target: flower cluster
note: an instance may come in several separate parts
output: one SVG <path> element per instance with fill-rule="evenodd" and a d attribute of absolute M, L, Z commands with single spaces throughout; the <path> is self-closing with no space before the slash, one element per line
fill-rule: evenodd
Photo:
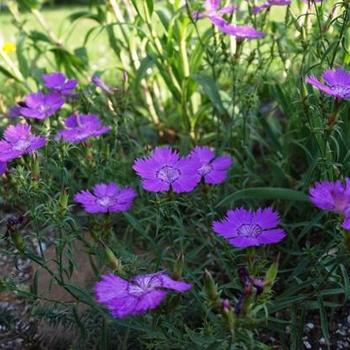
<path fill-rule="evenodd" d="M 57 72 L 53 73 L 43 75 L 44 86 L 50 91 L 48 92 L 40 91 L 35 93 L 31 93 L 26 96 L 23 101 L 18 102 L 15 106 L 11 108 L 8 114 L 9 118 L 23 117 L 42 121 L 56 114 L 64 104 L 66 97 L 72 97 L 78 81 L 74 79 L 67 79 L 63 73 Z M 46 144 L 47 140 L 45 136 L 37 136 L 32 134 L 30 125 L 23 123 L 15 125 L 11 125 L 5 130 L 3 140 L 0 141 L 0 175 L 7 171 L 7 163 L 28 153 L 32 153 Z M 110 131 L 112 127 L 103 125 L 98 116 L 90 114 L 86 115 L 75 113 L 64 120 L 65 129 L 59 131 L 56 137 L 56 140 L 62 139 L 67 142 L 72 143 L 78 143 L 93 137 L 97 137 Z"/>
<path fill-rule="evenodd" d="M 227 171 L 231 164 L 231 157 L 225 156 L 215 158 L 214 152 L 207 147 L 196 147 L 188 156 L 182 157 L 175 151 L 168 147 L 157 147 L 149 157 L 138 159 L 135 162 L 133 168 L 142 179 L 143 188 L 148 191 L 153 192 L 166 192 L 170 190 L 177 193 L 190 192 L 195 189 L 202 178 L 206 184 L 218 184 L 223 182 L 227 175 Z"/>
<path fill-rule="evenodd" d="M 227 6 L 220 8 L 220 0 L 206 0 L 204 4 L 205 10 L 204 12 L 196 12 L 192 15 L 194 19 L 200 19 L 206 17 L 222 32 L 240 39 L 256 39 L 261 38 L 265 36 L 265 34 L 261 32 L 250 26 L 245 25 L 243 26 L 237 26 L 230 23 L 223 18 L 224 13 L 225 14 L 234 12 L 236 8 L 233 6 Z"/>
<path fill-rule="evenodd" d="M 193 191 L 201 181 L 207 185 L 218 185 L 224 182 L 232 163 L 232 158 L 227 155 L 218 155 L 207 146 L 196 146 L 185 156 L 168 146 L 155 148 L 151 154 L 134 160 L 133 169 L 142 181 L 142 186 L 146 191 L 160 193 L 166 192 L 185 193 Z M 154 273 L 142 274 L 126 279 L 111 273 L 102 275 L 94 290 L 98 302 L 107 307 L 113 317 L 122 318 L 135 315 L 141 315 L 158 307 L 170 292 L 184 293 L 193 287 L 190 283 L 175 280 L 163 271 Z M 242 249 L 280 243 L 287 235 L 286 231 L 282 228 L 278 212 L 271 207 L 254 210 L 243 208 L 235 208 L 228 210 L 224 219 L 212 221 L 212 230 L 235 248 Z M 74 79 L 68 79 L 61 71 L 43 75 L 44 89 L 30 94 L 10 110 L 9 117 L 23 117 L 42 121 L 56 114 L 64 104 L 74 97 L 78 82 Z M 131 208 L 137 195 L 136 191 L 131 187 L 122 187 L 113 182 L 95 184 L 91 190 L 83 190 L 75 194 L 74 201 L 82 206 L 87 214 L 107 214 L 125 212 Z M 32 134 L 30 125 L 25 123 L 7 126 L 0 144 L 0 175 L 7 171 L 7 163 L 26 154 L 32 153 L 44 146 L 47 141 L 46 137 Z M 325 181 L 316 183 L 310 190 L 309 195 L 310 201 L 318 208 L 338 214 L 343 218 L 342 228 L 350 231 L 350 179 L 346 178 L 345 183 Z M 110 131 L 111 127 L 104 124 L 97 115 L 74 112 L 64 120 L 64 128 L 58 131 L 56 139 L 71 143 L 79 143 L 102 135 Z M 204 4 L 205 11 L 192 14 L 195 19 L 207 18 L 222 32 L 241 39 L 262 38 L 265 34 L 250 26 L 236 26 L 228 22 L 223 16 L 232 13 L 237 9 L 233 6 L 220 7 L 220 0 L 206 0 Z M 327 70 L 322 74 L 323 84 L 314 76 L 307 77 L 305 82 L 338 99 L 350 99 L 350 73 L 339 68 L 334 70 Z M 248 270 L 240 269 L 240 278 L 246 293 L 242 293 L 236 308 L 236 313 L 240 314 L 246 300 L 251 294 L 252 287 L 256 289 L 258 294 L 263 292 L 267 285 L 264 280 L 249 275 Z M 254 14 L 274 6 L 290 6 L 291 0 L 267 0 L 261 5 L 253 8 Z M 109 95 L 116 91 L 95 74 L 90 81 Z M 231 307 L 229 303 L 225 302 L 225 308 Z"/>
<path fill-rule="evenodd" d="M 35 93 L 31 93 L 26 96 L 24 100 L 15 105 L 9 112 L 9 116 L 13 118 L 21 116 L 41 120 L 47 119 L 58 112 L 65 102 L 65 97 L 70 97 L 74 95 L 73 91 L 77 85 L 77 80 L 74 79 L 70 80 L 61 72 L 55 72 L 50 74 L 44 74 L 43 79 L 45 87 L 50 91 L 48 92 L 40 91 Z"/>
<path fill-rule="evenodd" d="M 224 181 L 232 161 L 230 156 L 217 156 L 210 148 L 197 145 L 188 156 L 183 157 L 169 147 L 157 147 L 149 157 L 137 159 L 133 167 L 137 174 L 141 176 L 144 190 L 155 192 L 165 192 L 170 190 L 179 193 L 192 191 L 202 178 L 206 184 L 218 184 Z M 102 281 L 97 283 L 95 287 L 96 298 L 101 303 L 106 306 L 114 317 L 121 318 L 128 316 L 143 314 L 148 310 L 156 308 L 167 295 L 168 290 L 183 292 L 191 288 L 190 284 L 173 280 L 167 275 L 163 273 L 150 274 L 137 276 L 128 281 L 112 274 L 102 276 Z M 278 243 L 286 236 L 286 232 L 281 228 L 278 214 L 272 208 L 259 209 L 255 212 L 241 208 L 228 211 L 227 216 L 223 221 L 214 221 L 213 226 L 213 231 L 227 239 L 230 244 L 238 248 L 243 248 Z M 91 213 L 112 211 L 113 206 L 118 200 L 113 197 L 118 197 L 116 190 L 109 195 L 106 184 L 102 189 L 95 187 L 93 194 L 89 192 L 82 192 L 75 196 L 76 201 L 83 203 L 85 210 Z M 126 194 L 123 198 L 129 197 Z"/>

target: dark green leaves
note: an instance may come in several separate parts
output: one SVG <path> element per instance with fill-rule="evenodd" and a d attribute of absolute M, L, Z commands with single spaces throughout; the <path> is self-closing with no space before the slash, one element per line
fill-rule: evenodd
<path fill-rule="evenodd" d="M 227 113 L 226 112 L 224 106 L 221 99 L 218 87 L 216 82 L 211 76 L 196 74 L 197 75 L 192 75 L 192 79 L 198 83 L 201 87 L 202 88 L 204 93 L 209 99 L 212 103 L 215 109 L 221 114 Z"/>
<path fill-rule="evenodd" d="M 293 202 L 309 202 L 307 195 L 305 193 L 298 191 L 289 189 L 281 188 L 259 187 L 261 188 L 250 188 L 237 191 L 227 196 L 220 201 L 217 205 L 217 207 L 234 203 L 236 201 L 246 199 L 273 200 L 283 200 Z"/>

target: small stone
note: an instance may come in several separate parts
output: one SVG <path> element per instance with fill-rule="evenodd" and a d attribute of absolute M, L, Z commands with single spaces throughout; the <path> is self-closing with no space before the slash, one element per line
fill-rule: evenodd
<path fill-rule="evenodd" d="M 325 338 L 321 337 L 323 338 L 320 338 L 319 342 L 321 345 L 325 345 L 326 343 L 326 342 Z"/>
<path fill-rule="evenodd" d="M 312 344 L 311 346 L 310 342 L 306 341 L 303 341 L 303 343 L 306 349 L 312 349 Z"/>
<path fill-rule="evenodd" d="M 346 334 L 344 330 L 340 329 L 339 328 L 336 332 L 336 334 L 340 334 L 341 336 L 345 336 Z"/>
<path fill-rule="evenodd" d="M 315 327 L 313 323 L 310 322 L 305 325 L 309 330 L 315 329 L 313 328 Z"/>

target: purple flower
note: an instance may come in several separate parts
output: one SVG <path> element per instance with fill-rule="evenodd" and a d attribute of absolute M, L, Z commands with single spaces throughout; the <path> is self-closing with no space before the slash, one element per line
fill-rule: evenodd
<path fill-rule="evenodd" d="M 262 38 L 265 34 L 256 30 L 256 29 L 250 26 L 235 26 L 227 22 L 222 16 L 223 14 L 227 13 L 231 13 L 237 9 L 233 6 L 229 6 L 219 9 L 220 5 L 220 0 L 205 0 L 205 12 L 201 13 L 196 12 L 192 15 L 196 19 L 206 17 L 220 30 L 225 33 L 235 37 L 243 39 L 247 39 Z"/>
<path fill-rule="evenodd" d="M 7 169 L 7 163 L 5 162 L 0 162 L 0 175 L 4 175 L 2 174 L 6 173 Z"/>
<path fill-rule="evenodd" d="M 21 101 L 9 109 L 8 113 L 8 117 L 11 118 L 16 118 L 20 116 L 21 116 L 21 108 L 23 107 L 27 107 L 25 103 L 26 102 Z"/>
<path fill-rule="evenodd" d="M 178 153 L 169 147 L 157 147 L 149 157 L 141 159 L 137 159 L 134 163 L 133 168 L 142 179 L 143 187 L 145 190 L 153 192 L 165 192 L 171 190 L 177 193 L 192 191 L 200 181 L 200 176 L 197 170 L 200 166 L 199 160 L 194 159 L 190 156 L 186 157 L 180 157 Z"/>
<path fill-rule="evenodd" d="M 104 126 L 98 116 L 90 114 L 86 115 L 80 115 L 74 114 L 65 119 L 64 123 L 65 125 L 65 129 L 58 131 L 57 139 L 63 138 L 62 139 L 68 142 L 74 143 L 78 143 L 83 141 L 92 137 L 96 137 L 108 132 L 112 128 L 108 126 Z"/>
<path fill-rule="evenodd" d="M 280 242 L 286 235 L 285 231 L 277 226 L 280 224 L 278 213 L 271 208 L 259 209 L 256 211 L 247 210 L 243 208 L 238 208 L 240 209 L 229 210 L 224 220 L 213 222 L 213 230 L 219 235 L 225 238 L 232 245 L 238 248 L 245 248 L 253 246 L 258 246 L 268 244 L 272 244 Z"/>
<path fill-rule="evenodd" d="M 20 114 L 26 117 L 42 120 L 47 118 L 51 116 L 57 112 L 61 108 L 64 103 L 63 99 L 58 93 L 54 92 L 46 94 L 42 92 L 32 93 L 27 96 L 25 100 L 25 105 L 19 109 Z"/>
<path fill-rule="evenodd" d="M 96 86 L 100 88 L 104 91 L 108 93 L 112 93 L 113 92 L 113 88 L 106 84 L 98 75 L 94 74 L 91 79 L 91 82 Z"/>
<path fill-rule="evenodd" d="M 95 285 L 95 292 L 97 301 L 107 307 L 113 317 L 119 318 L 123 318 L 128 316 L 145 314 L 149 310 L 155 309 L 165 298 L 170 290 L 177 292 L 184 292 L 192 288 L 191 284 L 180 281 L 176 281 L 171 278 L 164 272 L 140 275 L 131 278 L 129 281 L 118 276 L 111 274 L 102 275 L 102 280 Z"/>
<path fill-rule="evenodd" d="M 73 94 L 73 90 L 76 88 L 77 84 L 77 80 L 73 79 L 71 80 L 67 79 L 65 75 L 63 73 L 59 72 L 54 72 L 54 73 L 43 75 L 43 79 L 46 87 L 64 96 L 72 96 Z"/>
<path fill-rule="evenodd" d="M 200 163 L 200 167 L 198 170 L 198 172 L 203 179 L 204 177 L 204 182 L 208 184 L 218 184 L 222 183 L 225 179 L 227 175 L 227 169 L 231 166 L 232 162 L 231 157 L 227 156 L 220 156 L 215 159 L 215 153 L 208 147 L 198 146 L 193 149 L 191 154 L 193 158 L 198 160 Z"/>
<path fill-rule="evenodd" d="M 75 202 L 82 204 L 86 212 L 91 213 L 103 213 L 122 212 L 126 211 L 131 208 L 133 200 L 136 196 L 136 193 L 134 189 L 128 187 L 121 189 L 117 184 L 113 183 L 108 183 L 106 184 L 102 183 L 94 186 L 92 192 L 88 191 L 82 191 L 76 194 L 74 197 Z"/>
<path fill-rule="evenodd" d="M 42 147 L 46 144 L 46 138 L 42 136 L 36 136 L 31 134 L 31 127 L 27 124 L 17 124 L 8 126 L 4 132 L 4 136 L 3 140 L 0 140 L 0 162 L 5 162 L 10 161 L 16 158 L 20 157 L 25 154 L 31 153 L 38 149 Z"/>
<path fill-rule="evenodd" d="M 347 230 L 350 230 L 350 179 L 346 178 L 344 183 L 338 180 L 334 182 L 326 181 L 317 182 L 309 191 L 309 197 L 311 202 L 317 207 L 326 211 L 334 212 L 341 215 L 345 217 L 342 227 Z"/>
<path fill-rule="evenodd" d="M 211 17 L 210 19 L 214 25 L 215 25 L 223 32 L 232 36 L 234 36 L 241 39 L 254 39 L 261 38 L 265 36 L 266 35 L 262 32 L 257 31 L 256 29 L 250 26 L 235 26 L 226 22 L 223 18 L 219 17 Z"/>
<path fill-rule="evenodd" d="M 315 76 L 310 76 L 306 78 L 306 82 L 314 86 L 327 94 L 335 97 L 341 99 L 350 99 L 350 72 L 346 71 L 341 68 L 338 68 L 334 70 L 327 70 L 323 73 L 322 77 L 325 83 L 325 84 L 321 83 Z"/>
<path fill-rule="evenodd" d="M 263 10 L 269 8 L 273 6 L 284 6 L 292 4 L 290 0 L 266 0 L 262 5 L 253 7 L 252 11 L 255 13 L 261 12 Z"/>
<path fill-rule="evenodd" d="M 221 16 L 225 14 L 232 13 L 236 10 L 236 6 L 227 6 L 220 8 L 220 0 L 206 0 L 204 4 L 205 10 L 204 12 L 199 12 L 197 11 L 192 14 L 193 18 L 197 20 L 198 19 L 205 17 Z"/>

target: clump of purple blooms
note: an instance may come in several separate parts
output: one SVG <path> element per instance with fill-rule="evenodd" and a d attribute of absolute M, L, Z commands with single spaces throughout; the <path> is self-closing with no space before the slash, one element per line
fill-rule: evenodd
<path fill-rule="evenodd" d="M 87 115 L 73 114 L 64 121 L 65 129 L 58 131 L 57 139 L 62 138 L 64 141 L 72 143 L 78 143 L 86 140 L 90 138 L 99 136 L 106 133 L 112 129 L 108 126 L 104 126 L 98 116 L 90 114 Z"/>
<path fill-rule="evenodd" d="M 81 191 L 75 195 L 74 200 L 82 205 L 83 205 L 85 211 L 92 214 L 99 213 L 105 213 L 122 212 L 126 211 L 131 208 L 133 201 L 136 196 L 136 193 L 134 189 L 128 187 L 126 188 L 122 188 L 118 185 L 114 183 L 103 183 L 93 186 L 92 192 L 88 191 Z"/>
<path fill-rule="evenodd" d="M 340 180 L 333 182 L 329 181 L 325 181 L 317 182 L 309 191 L 309 197 L 311 202 L 317 207 L 326 211 L 337 213 L 345 218 L 342 224 L 342 227 L 347 230 L 350 230 L 350 179 L 346 178 L 344 184 Z"/>
<path fill-rule="evenodd" d="M 28 94 L 24 102 L 22 105 L 18 105 L 18 109 L 12 111 L 14 116 L 14 112 L 25 117 L 34 119 L 43 120 L 53 115 L 61 108 L 64 103 L 64 101 L 60 94 L 56 92 L 51 92 L 47 94 L 40 92 Z"/>
<path fill-rule="evenodd" d="M 71 96 L 74 94 L 73 91 L 76 88 L 77 84 L 77 80 L 75 79 L 70 79 L 72 80 L 67 79 L 65 75 L 63 73 L 59 72 L 54 72 L 52 73 L 43 75 L 43 80 L 46 87 L 58 93 L 63 96 Z"/>
<path fill-rule="evenodd" d="M 188 156 L 182 157 L 175 151 L 168 147 L 157 147 L 148 158 L 137 159 L 134 164 L 133 168 L 142 179 L 143 188 L 148 191 L 153 192 L 167 192 L 171 190 L 176 193 L 191 192 L 195 188 L 203 177 L 205 183 L 210 184 L 218 184 L 223 182 L 227 175 L 227 171 L 232 162 L 230 156 L 221 156 L 216 158 L 214 153 L 209 147 L 199 146 L 194 148 Z"/>
<path fill-rule="evenodd" d="M 286 236 L 286 232 L 281 228 L 278 227 L 280 222 L 278 213 L 271 208 L 259 209 L 256 211 L 247 210 L 243 208 L 237 208 L 239 209 L 230 210 L 226 213 L 226 217 L 222 220 L 213 222 L 213 230 L 219 235 L 223 237 L 233 246 L 239 248 L 245 248 L 255 246 L 278 243 Z"/>
<path fill-rule="evenodd" d="M 168 147 L 157 147 L 148 158 L 137 159 L 134 163 L 133 168 L 142 179 L 143 188 L 148 191 L 153 192 L 166 192 L 170 190 L 177 193 L 188 192 L 192 191 L 197 185 L 199 182 L 201 177 L 197 170 L 199 169 L 200 165 L 199 161 L 190 156 L 182 157 L 175 151 Z"/>
<path fill-rule="evenodd" d="M 200 164 L 198 171 L 205 183 L 214 185 L 222 183 L 225 179 L 227 175 L 227 170 L 231 167 L 232 163 L 231 157 L 227 156 L 222 156 L 216 157 L 214 152 L 208 147 L 202 146 L 197 146 L 192 150 L 191 155 L 193 158 L 198 160 Z"/>
<path fill-rule="evenodd" d="M 215 151 L 206 146 L 196 146 L 187 156 L 183 156 L 168 146 L 155 148 L 149 156 L 134 160 L 133 169 L 141 177 L 144 190 L 152 192 L 167 192 L 184 193 L 193 191 L 201 180 L 208 185 L 218 185 L 225 181 L 228 171 L 232 164 L 232 157 L 225 155 L 216 155 Z M 159 306 L 170 291 L 185 292 L 192 288 L 192 284 L 172 279 L 166 272 L 138 275 L 127 280 L 113 274 L 104 274 L 94 288 L 97 301 L 107 307 L 113 317 L 122 318 L 135 315 L 141 315 Z M 242 208 L 227 211 L 225 218 L 212 223 L 213 231 L 227 240 L 229 244 L 237 248 L 245 248 L 278 243 L 286 237 L 286 231 L 280 227 L 279 213 L 271 208 L 260 208 L 255 211 Z M 23 102 L 19 102 L 10 112 L 11 116 L 22 116 L 42 120 L 51 116 L 63 106 L 65 96 L 72 96 L 77 83 L 75 79 L 69 80 L 63 73 L 56 72 L 43 76 L 45 87 L 53 91 L 46 94 L 42 92 L 29 94 Z M 90 190 L 84 190 L 75 194 L 74 201 L 82 205 L 85 211 L 91 214 L 124 212 L 130 209 L 137 195 L 135 190 L 130 187 L 122 188 L 114 182 L 97 184 Z M 9 125 L 4 134 L 4 138 L 0 142 L 0 175 L 7 171 L 7 162 L 43 147 L 47 141 L 45 137 L 31 134 L 31 127 L 27 124 Z M 345 184 L 339 182 L 320 182 L 310 189 L 310 200 L 321 209 L 335 212 L 345 217 L 343 228 L 350 230 L 350 179 L 346 178 Z M 58 132 L 57 138 L 73 144 L 107 133 L 112 127 L 103 125 L 98 116 L 91 114 L 73 114 L 64 120 L 64 128 Z M 206 0 L 205 5 L 205 12 L 193 14 L 196 19 L 206 17 L 222 31 L 239 38 L 258 38 L 265 35 L 248 26 L 235 26 L 227 22 L 222 16 L 235 10 L 235 6 L 227 6 L 220 8 L 220 0 Z M 326 71 L 323 76 L 326 85 L 321 83 L 314 77 L 308 77 L 306 81 L 337 98 L 348 98 L 350 94 L 350 73 L 338 69 Z M 253 287 L 260 291 L 264 289 L 264 280 L 250 277 L 245 271 L 243 286 L 248 290 Z M 290 0 L 268 0 L 253 11 L 257 12 L 274 5 L 290 5 Z M 98 76 L 94 75 L 90 81 L 107 93 L 112 93 L 113 89 L 103 82 Z M 241 310 L 244 300 L 242 295 L 237 307 Z"/>
<path fill-rule="evenodd" d="M 17 124 L 8 126 L 4 133 L 3 139 L 0 142 L 0 162 L 7 162 L 20 157 L 25 154 L 32 153 L 36 150 L 44 146 L 47 142 L 46 137 L 33 135 L 31 132 L 31 127 L 27 124 Z"/>
<path fill-rule="evenodd" d="M 97 301 L 106 306 L 109 310 L 112 316 L 118 318 L 122 318 L 135 315 L 141 315 L 159 306 L 161 302 L 165 299 L 169 291 L 181 292 L 185 292 L 192 288 L 191 284 L 185 282 L 173 280 L 165 272 L 158 272 L 156 273 L 139 275 L 127 280 L 112 274 L 101 275 L 102 280 L 95 285 L 95 292 Z"/>
<path fill-rule="evenodd" d="M 193 15 L 193 19 L 198 19 L 206 17 L 221 31 L 229 35 L 242 39 L 255 39 L 264 37 L 266 35 L 263 33 L 258 31 L 254 28 L 246 25 L 242 26 L 236 26 L 230 23 L 223 18 L 222 15 L 233 12 L 236 8 L 233 6 L 227 6 L 220 9 L 220 0 L 206 0 L 204 4 L 205 11 L 201 13 L 196 11 Z"/>
<path fill-rule="evenodd" d="M 306 82 L 312 85 L 327 94 L 335 97 L 339 99 L 343 99 L 350 100 L 350 72 L 346 71 L 341 68 L 338 68 L 334 70 L 327 70 L 321 75 L 325 83 L 321 83 L 315 76 L 309 76 L 306 78 Z"/>

